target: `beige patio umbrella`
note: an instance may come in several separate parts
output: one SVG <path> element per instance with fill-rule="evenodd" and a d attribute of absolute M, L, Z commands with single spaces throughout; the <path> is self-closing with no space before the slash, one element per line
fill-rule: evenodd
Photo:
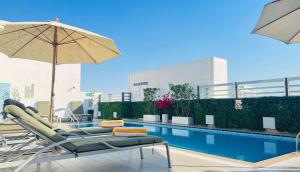
<path fill-rule="evenodd" d="M 0 52 L 1 52 L 7 55 L 11 58 L 18 58 L 34 60 L 45 62 L 52 63 L 51 101 L 51 106 L 49 120 L 53 122 L 54 96 L 55 72 L 56 65 L 63 64 L 78 64 L 91 63 L 97 64 L 116 56 L 120 56 L 120 53 L 112 40 L 103 36 L 75 27 L 60 23 L 57 18 L 55 21 L 45 22 L 1 22 L 2 26 L 0 32 Z"/>
<path fill-rule="evenodd" d="M 260 17 L 255 27 L 252 32 L 257 34 L 262 35 L 276 39 L 281 41 L 287 44 L 300 43 L 300 0 L 276 0 L 267 4 L 266 4 Z"/>

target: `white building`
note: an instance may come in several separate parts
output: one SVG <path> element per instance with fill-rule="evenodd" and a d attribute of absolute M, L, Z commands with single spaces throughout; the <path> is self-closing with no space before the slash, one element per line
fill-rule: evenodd
<path fill-rule="evenodd" d="M 9 97 L 13 98 L 18 99 L 23 103 L 27 105 L 34 105 L 35 102 L 40 101 L 50 101 L 51 77 L 52 65 L 48 63 L 41 62 L 22 59 L 10 58 L 0 53 L 0 100 L 1 104 L 5 98 Z M 80 90 L 81 66 L 79 64 L 71 65 L 58 65 L 56 70 L 55 93 L 55 108 L 66 107 L 70 101 L 82 100 L 83 98 L 82 94 Z"/>
<path fill-rule="evenodd" d="M 214 84 L 227 83 L 227 60 L 222 58 L 214 57 L 209 57 L 211 58 L 202 59 L 191 62 L 153 70 L 148 71 L 129 74 L 128 81 L 129 92 L 133 93 L 132 94 L 132 101 L 143 101 L 143 89 L 148 88 L 160 88 L 160 94 L 163 94 L 169 91 L 169 83 L 177 84 L 190 83 L 195 89 L 197 85 L 209 85 Z"/>

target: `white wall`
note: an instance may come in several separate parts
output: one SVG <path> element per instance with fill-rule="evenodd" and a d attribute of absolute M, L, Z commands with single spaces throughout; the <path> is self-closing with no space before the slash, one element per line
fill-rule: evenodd
<path fill-rule="evenodd" d="M 51 75 L 52 65 L 47 63 L 28 60 L 12 58 L 9 58 L 3 54 L 0 54 L 0 83 L 11 83 L 11 90 L 18 90 L 21 100 L 19 100 L 27 105 L 33 105 L 37 101 L 50 101 L 51 79 Z M 72 100 L 82 100 L 82 95 L 80 92 L 80 85 L 81 67 L 78 63 L 74 65 L 57 65 L 56 71 L 55 94 L 55 108 L 66 107 L 68 103 Z M 30 91 L 32 83 L 34 87 L 33 92 L 33 97 L 25 98 L 25 90 L 28 86 Z"/>
<path fill-rule="evenodd" d="M 227 62 L 225 59 L 214 57 L 202 59 L 191 62 L 153 70 L 148 71 L 129 74 L 128 78 L 128 82 L 129 92 L 132 92 L 132 101 L 139 101 L 143 100 L 143 88 L 159 88 L 160 90 L 159 94 L 165 93 L 169 91 L 169 84 L 172 83 L 177 84 L 190 83 L 195 89 L 197 85 L 206 85 L 223 83 L 227 83 Z M 143 85 L 138 86 L 133 84 L 144 83 L 142 82 L 148 83 Z"/>
<path fill-rule="evenodd" d="M 213 78 L 212 84 L 219 84 L 226 83 L 228 82 L 227 67 L 227 60 L 220 58 L 213 57 L 212 59 L 211 57 L 213 66 L 212 68 Z"/>

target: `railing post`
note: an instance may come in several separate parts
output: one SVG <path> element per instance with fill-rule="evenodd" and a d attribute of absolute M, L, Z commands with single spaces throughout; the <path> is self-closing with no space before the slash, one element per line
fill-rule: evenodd
<path fill-rule="evenodd" d="M 124 102 L 124 92 L 122 92 L 122 102 Z"/>
<path fill-rule="evenodd" d="M 197 99 L 200 99 L 200 87 L 201 86 L 197 85 Z"/>
<path fill-rule="evenodd" d="M 238 82 L 235 82 L 235 97 L 237 100 L 239 96 L 238 95 Z"/>
<path fill-rule="evenodd" d="M 284 79 L 285 92 L 285 96 L 288 97 L 289 95 L 289 86 L 288 79 L 286 76 Z"/>
<path fill-rule="evenodd" d="M 111 93 L 109 93 L 108 96 L 108 102 L 111 102 Z"/>
<path fill-rule="evenodd" d="M 98 111 L 97 118 L 101 118 L 101 94 L 99 94 L 98 100 L 99 98 L 98 103 L 98 108 L 97 113 Z M 100 111 L 100 115 L 99 113 Z M 77 118 L 76 117 L 76 119 L 77 119 Z"/>

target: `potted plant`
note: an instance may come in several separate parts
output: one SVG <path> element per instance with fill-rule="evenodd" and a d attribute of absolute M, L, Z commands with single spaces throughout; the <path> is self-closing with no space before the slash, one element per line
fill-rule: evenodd
<path fill-rule="evenodd" d="M 157 88 L 147 88 L 143 90 L 144 92 L 144 101 L 146 105 L 145 110 L 146 110 L 146 114 L 143 115 L 143 121 L 154 122 L 159 122 L 160 120 L 160 115 L 156 115 L 155 112 L 155 104 L 156 94 L 158 90 Z"/>
<path fill-rule="evenodd" d="M 191 85 L 187 83 L 184 84 L 171 84 L 169 85 L 171 93 L 172 99 L 176 101 L 176 106 L 175 110 L 176 116 L 172 116 L 172 123 L 178 124 L 182 124 L 189 125 L 193 124 L 194 119 L 191 116 L 191 109 L 192 101 L 195 97 L 195 94 L 193 94 L 193 89 Z"/>
<path fill-rule="evenodd" d="M 162 121 L 163 123 L 167 123 L 168 122 L 168 118 L 169 118 L 167 113 L 165 112 L 170 108 L 171 108 L 173 104 L 170 96 L 170 93 L 166 94 L 164 94 L 161 99 L 160 98 L 157 102 L 156 100 L 156 108 L 162 111 Z"/>

